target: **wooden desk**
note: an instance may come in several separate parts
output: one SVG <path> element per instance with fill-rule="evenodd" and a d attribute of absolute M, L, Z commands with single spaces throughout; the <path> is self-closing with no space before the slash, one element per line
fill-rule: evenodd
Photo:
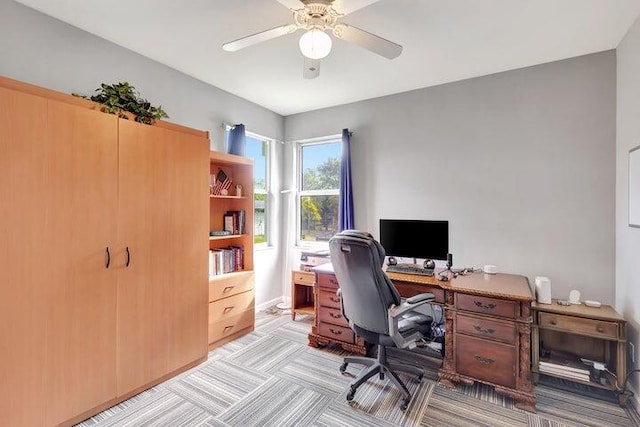
<path fill-rule="evenodd" d="M 389 273 L 387 274 L 403 297 L 408 297 L 425 292 L 434 293 L 437 302 L 444 307 L 445 319 L 445 355 L 439 373 L 439 382 L 448 387 L 455 387 L 456 382 L 471 384 L 477 381 L 493 386 L 497 392 L 514 398 L 517 407 L 535 413 L 536 398 L 533 387 L 530 364 L 531 358 L 531 304 L 534 298 L 527 278 L 519 275 L 475 273 L 467 276 L 460 276 L 449 282 L 438 281 L 436 277 Z M 339 329 L 326 322 L 320 314 L 325 310 L 321 301 L 324 294 L 328 298 L 332 289 L 336 307 L 339 311 L 339 300 L 334 296 L 338 285 L 330 265 L 322 269 L 316 269 L 316 320 L 309 338 L 309 345 L 314 346 L 331 341 L 343 345 L 341 338 L 349 334 Z M 350 341 L 344 349 L 364 353 L 367 344 L 358 337 L 349 335 Z M 335 283 L 332 288 L 323 288 L 322 283 Z"/>
<path fill-rule="evenodd" d="M 556 376 L 592 386 L 614 391 L 622 390 L 626 376 L 626 322 L 623 317 L 607 304 L 597 308 L 581 305 L 559 306 L 554 298 L 551 304 L 545 304 L 533 303 L 532 356 L 532 369 L 536 383 L 539 375 Z M 603 383 L 566 378 L 566 376 L 540 372 L 540 350 L 541 346 L 546 350 L 574 354 L 587 359 L 605 363 L 608 369 L 612 370 L 615 376 L 607 375 L 602 376 Z M 551 363 L 558 362 L 552 357 L 543 359 Z M 623 406 L 625 396 L 620 395 L 620 402 Z"/>

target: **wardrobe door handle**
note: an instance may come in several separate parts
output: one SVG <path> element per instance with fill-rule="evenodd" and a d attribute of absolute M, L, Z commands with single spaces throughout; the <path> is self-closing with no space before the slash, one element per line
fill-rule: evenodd
<path fill-rule="evenodd" d="M 106 247 L 106 268 L 109 269 L 110 265 L 111 258 L 110 254 L 109 247 Z"/>
<path fill-rule="evenodd" d="M 127 259 L 126 262 L 126 267 L 128 267 L 130 265 L 131 257 L 130 251 L 128 245 L 126 248 Z"/>

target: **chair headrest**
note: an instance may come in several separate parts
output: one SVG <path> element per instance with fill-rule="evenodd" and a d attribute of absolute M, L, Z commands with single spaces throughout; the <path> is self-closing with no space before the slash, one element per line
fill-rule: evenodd
<path fill-rule="evenodd" d="M 386 256 L 386 252 L 380 243 L 375 239 L 371 233 L 364 231 L 352 229 L 348 230 L 344 230 L 333 236 L 339 238 L 352 238 L 364 240 L 371 242 L 376 249 L 381 263 L 380 265 L 383 265 Z"/>

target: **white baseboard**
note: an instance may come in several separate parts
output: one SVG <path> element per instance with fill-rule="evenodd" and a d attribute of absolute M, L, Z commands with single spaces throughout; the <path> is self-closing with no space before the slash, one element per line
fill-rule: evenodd
<path fill-rule="evenodd" d="M 264 310 L 281 302 L 283 302 L 283 297 L 279 297 L 255 306 L 255 310 L 256 312 Z"/>

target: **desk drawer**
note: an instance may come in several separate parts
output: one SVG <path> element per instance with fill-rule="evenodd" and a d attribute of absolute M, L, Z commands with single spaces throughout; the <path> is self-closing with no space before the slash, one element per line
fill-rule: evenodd
<path fill-rule="evenodd" d="M 335 275 L 331 274 L 326 274 L 318 273 L 317 276 L 317 282 L 318 286 L 323 288 L 338 289 L 339 285 Z"/>
<path fill-rule="evenodd" d="M 350 343 L 354 343 L 355 333 L 348 327 L 344 327 L 331 324 L 323 322 L 319 322 L 319 329 L 320 335 L 331 339 L 345 342 Z"/>
<path fill-rule="evenodd" d="M 340 310 L 341 306 L 340 301 L 341 301 L 339 296 L 337 296 L 336 291 L 330 290 L 326 290 L 320 289 L 318 293 L 319 295 L 319 302 L 320 306 L 328 307 L 333 308 Z"/>
<path fill-rule="evenodd" d="M 500 343 L 472 337 L 464 335 L 457 335 L 455 338 L 455 347 L 456 371 L 463 375 L 485 381 L 489 383 L 500 385 L 511 388 L 515 388 L 516 372 L 516 360 L 515 347 Z"/>
<path fill-rule="evenodd" d="M 349 327 L 348 323 L 342 314 L 340 309 L 326 307 L 322 306 L 318 307 L 319 317 L 320 321 L 337 325 L 345 327 Z"/>
<path fill-rule="evenodd" d="M 444 303 L 445 301 L 444 290 L 438 287 L 432 287 L 405 282 L 394 281 L 394 285 L 400 294 L 403 298 L 408 298 L 421 293 L 431 293 L 435 296 L 435 301 L 439 303 Z"/>
<path fill-rule="evenodd" d="M 514 323 L 510 322 L 492 320 L 492 319 L 460 314 L 456 314 L 456 332 L 471 335 L 482 338 L 503 342 L 509 344 L 515 344 L 517 335 L 516 331 L 516 327 Z"/>
<path fill-rule="evenodd" d="M 293 283 L 306 285 L 313 286 L 315 282 L 315 274 L 312 272 L 296 271 L 292 271 L 292 277 Z"/>
<path fill-rule="evenodd" d="M 518 312 L 519 304 L 518 302 L 505 300 L 494 298 L 477 296 L 457 293 L 456 296 L 456 305 L 457 309 L 461 310 L 510 318 L 515 318 Z"/>
<path fill-rule="evenodd" d="M 598 337 L 614 339 L 618 339 L 618 328 L 617 323 L 591 319 L 547 313 L 540 312 L 539 315 L 539 326 L 560 330 L 564 330 L 568 332 L 586 335 L 594 337 Z"/>

